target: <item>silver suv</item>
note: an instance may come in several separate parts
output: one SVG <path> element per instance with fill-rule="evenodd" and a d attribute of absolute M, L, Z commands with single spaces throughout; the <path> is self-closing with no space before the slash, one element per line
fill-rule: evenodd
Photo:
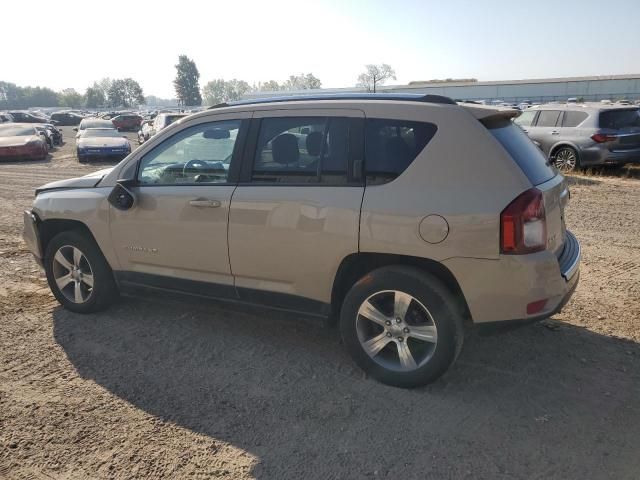
<path fill-rule="evenodd" d="M 527 109 L 515 120 L 541 149 L 559 170 L 564 172 L 591 166 L 611 165 L 622 166 L 628 163 L 640 163 L 640 114 L 637 106 L 588 103 L 570 103 L 568 104 L 549 104 Z"/>
<path fill-rule="evenodd" d="M 338 320 L 342 339 L 356 362 L 376 380 L 409 388 L 432 381 L 445 372 L 461 351 L 464 323 L 486 324 L 546 318 L 561 309 L 577 286 L 581 247 L 566 227 L 563 212 L 569 197 L 566 181 L 511 119 L 517 111 L 476 105 L 460 106 L 446 97 L 402 95 L 353 95 L 272 99 L 268 101 L 219 106 L 181 119 L 163 130 L 112 169 L 39 187 L 33 208 L 25 213 L 25 241 L 45 270 L 52 291 L 64 308 L 84 314 L 106 308 L 122 290 L 144 287 L 250 303 Z"/>

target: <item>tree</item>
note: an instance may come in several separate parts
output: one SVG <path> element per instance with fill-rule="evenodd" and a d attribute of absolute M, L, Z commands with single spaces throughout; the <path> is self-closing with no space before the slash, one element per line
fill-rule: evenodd
<path fill-rule="evenodd" d="M 105 100 L 106 103 L 108 99 L 108 94 L 111 87 L 111 85 L 113 81 L 109 77 L 105 77 L 100 80 L 94 83 L 94 87 L 98 87 L 102 92 L 104 96 Z"/>
<path fill-rule="evenodd" d="M 96 82 L 92 87 L 87 87 L 85 95 L 85 106 L 88 108 L 95 108 L 103 106 L 107 102 L 103 91 Z"/>
<path fill-rule="evenodd" d="M 115 107 L 122 106 L 126 108 L 145 103 L 145 100 L 142 89 L 136 81 L 130 78 L 123 79 L 117 79 L 112 81 L 108 92 L 108 102 L 110 106 Z"/>
<path fill-rule="evenodd" d="M 283 90 L 298 90 L 313 89 L 317 89 L 321 88 L 321 81 L 311 73 L 307 73 L 309 74 L 290 75 L 288 79 L 283 86 Z"/>
<path fill-rule="evenodd" d="M 283 86 L 280 85 L 277 81 L 273 80 L 270 80 L 264 83 L 258 83 L 257 88 L 254 88 L 254 90 L 265 91 L 276 91 L 283 90 Z"/>
<path fill-rule="evenodd" d="M 223 79 L 216 79 L 209 82 L 204 86 L 202 91 L 206 104 L 213 105 L 225 102 L 239 100 L 245 94 L 252 89 L 246 81 L 234 79 L 227 81 Z"/>
<path fill-rule="evenodd" d="M 200 75 L 194 61 L 190 59 L 185 55 L 180 55 L 178 64 L 176 65 L 177 73 L 174 83 L 177 99 L 183 105 L 194 106 L 198 106 L 202 104 L 202 98 L 200 93 L 199 80 Z"/>
<path fill-rule="evenodd" d="M 384 84 L 387 80 L 391 79 L 396 80 L 395 71 L 387 64 L 376 65 L 370 64 L 365 66 L 366 70 L 365 72 L 359 75 L 357 86 L 366 88 L 367 92 L 375 93 L 378 85 Z"/>
<path fill-rule="evenodd" d="M 84 97 L 73 88 L 68 88 L 61 91 L 58 95 L 58 99 L 60 106 L 75 108 L 81 107 L 84 102 Z"/>

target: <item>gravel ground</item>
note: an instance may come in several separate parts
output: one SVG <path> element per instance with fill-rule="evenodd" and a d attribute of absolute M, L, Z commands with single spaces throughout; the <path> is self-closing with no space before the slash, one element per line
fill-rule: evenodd
<path fill-rule="evenodd" d="M 640 479 L 640 241 L 640 180 L 600 176 L 573 176 L 567 224 L 582 242 L 584 253 L 581 282 L 571 303 L 551 320 L 492 337 L 470 334 L 460 359 L 445 377 L 427 388 L 408 391 L 387 387 L 364 377 L 341 348 L 336 331 L 307 318 L 215 303 L 162 297 L 126 298 L 107 312 L 83 317 L 60 309 L 21 240 L 21 211 L 30 205 L 35 187 L 50 180 L 75 176 L 105 165 L 79 165 L 74 157 L 71 128 L 64 128 L 68 143 L 43 162 L 0 164 L 0 398 L 0 479 L 158 478 L 300 478 L 337 479 L 341 478 Z"/>

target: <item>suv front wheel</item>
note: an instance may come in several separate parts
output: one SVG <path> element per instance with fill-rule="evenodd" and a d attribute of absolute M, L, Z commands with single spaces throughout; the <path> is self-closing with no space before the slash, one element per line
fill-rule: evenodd
<path fill-rule="evenodd" d="M 79 313 L 90 313 L 99 311 L 108 307 L 117 295 L 117 289 L 112 272 L 104 257 L 95 242 L 80 231 L 66 231 L 55 236 L 47 245 L 45 256 L 45 270 L 49 287 L 56 298 L 66 309 Z"/>
<path fill-rule="evenodd" d="M 432 382 L 443 374 L 455 360 L 461 349 L 464 335 L 461 309 L 449 291 L 437 278 L 416 268 L 400 266 L 392 266 L 378 269 L 366 275 L 355 284 L 348 293 L 342 306 L 340 318 L 340 330 L 343 341 L 354 360 L 363 370 L 379 381 L 390 385 L 408 388 L 420 386 Z"/>

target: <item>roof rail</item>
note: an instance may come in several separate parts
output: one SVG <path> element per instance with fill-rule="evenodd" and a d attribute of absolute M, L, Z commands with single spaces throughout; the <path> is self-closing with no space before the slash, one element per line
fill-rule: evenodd
<path fill-rule="evenodd" d="M 209 109 L 214 109 L 233 106 L 269 103 L 304 101 L 317 100 L 377 100 L 400 101 L 408 101 L 428 103 L 456 105 L 455 101 L 448 97 L 437 95 L 431 95 L 400 93 L 386 93 L 382 94 L 374 93 L 346 93 L 344 94 L 326 94 L 304 95 L 280 96 L 220 103 L 209 107 Z"/>

